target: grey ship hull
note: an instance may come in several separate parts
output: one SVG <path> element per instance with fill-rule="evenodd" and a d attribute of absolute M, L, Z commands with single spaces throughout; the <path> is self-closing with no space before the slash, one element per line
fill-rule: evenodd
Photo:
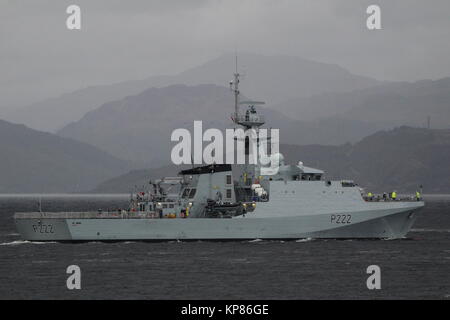
<path fill-rule="evenodd" d="M 16 214 L 15 221 L 19 232 L 25 240 L 38 241 L 112 241 L 135 240 L 213 240 L 262 239 L 338 238 L 402 238 L 406 236 L 416 218 L 416 210 L 422 207 L 425 203 L 421 202 L 373 203 L 373 209 L 349 212 L 302 214 L 290 216 L 264 216 L 264 212 L 272 208 L 262 208 L 262 214 L 257 213 L 228 219 L 201 218 L 181 219 L 116 218 L 58 218 L 58 214 L 39 214 L 39 217 L 28 214 Z"/>

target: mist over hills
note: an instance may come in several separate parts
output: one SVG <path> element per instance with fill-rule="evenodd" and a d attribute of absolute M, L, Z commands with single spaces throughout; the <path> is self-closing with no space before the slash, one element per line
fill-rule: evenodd
<path fill-rule="evenodd" d="M 450 131 L 404 127 L 388 131 L 380 131 L 353 144 L 348 143 L 336 146 L 312 145 L 301 146 L 290 144 L 281 144 L 280 149 L 289 163 L 296 163 L 300 160 L 309 166 L 325 169 L 327 179 L 353 179 L 368 190 L 375 192 L 391 191 L 395 189 L 401 192 L 413 192 L 421 183 L 427 193 L 450 193 Z M 130 192 L 136 186 L 140 187 L 147 184 L 148 180 L 176 174 L 183 167 L 168 165 L 158 168 L 129 171 L 131 167 L 127 162 L 117 159 L 109 154 L 89 145 L 51 134 L 33 130 L 21 125 L 13 124 L 0 120 L 0 147 L 2 151 L 0 159 L 0 192 L 6 193 L 19 192 L 85 192 L 89 190 L 96 192 Z"/>
<path fill-rule="evenodd" d="M 170 152 L 175 143 L 170 141 L 172 130 L 179 128 L 185 128 L 192 132 L 193 125 L 195 120 L 202 120 L 204 129 L 211 128 L 225 129 L 234 127 L 229 115 L 234 111 L 233 103 L 234 99 L 231 91 L 227 88 L 209 84 L 193 86 L 177 85 L 161 88 L 151 88 L 137 95 L 105 104 L 99 108 L 86 114 L 81 120 L 70 124 L 58 132 L 59 135 L 94 145 L 121 159 L 132 161 L 136 167 L 158 167 L 170 162 Z M 273 109 L 260 107 L 267 120 L 267 127 L 280 128 L 280 142 L 294 144 L 309 144 L 313 143 L 328 144 L 341 144 L 347 142 L 352 142 L 377 130 L 376 126 L 368 124 L 362 121 L 335 121 L 331 122 L 323 121 L 309 123 L 294 120 Z"/>
<path fill-rule="evenodd" d="M 127 162 L 117 159 L 103 151 L 99 150 L 93 146 L 69 139 L 60 137 L 49 133 L 41 132 L 19 125 L 0 120 L 0 193 L 29 192 L 57 193 L 64 192 L 77 192 L 89 190 L 103 181 L 118 175 L 131 169 Z"/>
<path fill-rule="evenodd" d="M 285 149 L 286 159 L 293 160 L 299 157 L 306 163 L 323 168 L 327 171 L 327 177 L 335 179 L 341 179 L 347 177 L 354 180 L 367 189 L 378 192 L 397 190 L 401 192 L 406 191 L 411 192 L 417 189 L 419 185 L 424 185 L 424 192 L 435 193 L 450 193 L 450 165 L 450 130 L 415 128 L 403 126 L 389 131 L 381 131 L 369 136 L 354 144 L 347 144 L 340 146 L 291 146 Z"/>
<path fill-rule="evenodd" d="M 427 125 L 427 117 L 431 116 L 431 125 L 435 128 L 450 128 L 450 77 L 437 80 L 424 80 L 411 83 L 405 82 L 384 84 L 369 88 L 341 93 L 328 93 L 316 95 L 309 97 L 298 98 L 278 104 L 274 108 L 293 118 L 308 121 L 333 121 L 337 120 L 356 121 L 363 121 L 372 125 L 379 129 L 405 125 L 423 127 Z"/>
<path fill-rule="evenodd" d="M 51 132 L 55 132 L 71 122 L 79 120 L 88 112 L 97 108 L 106 102 L 120 99 L 128 95 L 134 95 L 148 88 L 147 84 L 141 81 L 131 81 L 117 84 L 97 86 L 93 86 L 77 90 L 73 92 L 57 97 L 38 102 L 28 106 L 11 110 L 7 113 L 2 114 L 3 118 L 11 122 L 24 124 L 31 128 L 42 131 Z"/>
<path fill-rule="evenodd" d="M 151 87 L 159 88 L 176 84 L 194 85 L 203 84 L 214 84 L 222 86 L 226 86 L 232 78 L 235 67 L 235 54 L 225 54 L 204 64 L 184 71 L 176 75 L 151 77 L 143 80 L 130 81 L 109 85 L 93 86 L 82 89 L 57 97 L 38 102 L 30 106 L 19 108 L 4 115 L 4 119 L 8 121 L 25 124 L 32 128 L 44 131 L 55 132 L 71 122 L 80 120 L 84 114 L 97 108 L 105 103 L 137 94 Z M 365 88 L 377 85 L 379 81 L 366 77 L 355 75 L 336 65 L 322 63 L 291 56 L 267 56 L 249 53 L 239 53 L 239 71 L 243 73 L 242 90 L 247 96 L 253 99 L 264 100 L 269 104 L 275 104 L 285 100 L 329 92 L 342 92 Z"/>
<path fill-rule="evenodd" d="M 231 80 L 234 67 L 234 54 L 228 54 L 174 76 L 163 76 L 102 86 L 89 87 L 15 111 L 6 118 L 45 130 L 54 131 L 61 137 L 0 120 L 2 156 L 0 160 L 0 192 L 74 192 L 94 189 L 99 192 L 131 191 L 125 186 L 145 183 L 151 177 L 166 175 L 177 167 L 170 166 L 170 151 L 176 143 L 170 141 L 172 130 L 185 127 L 192 133 L 194 120 L 202 120 L 204 128 L 234 128 L 230 116 L 234 109 L 232 92 L 225 85 Z M 354 179 L 375 191 L 396 188 L 411 191 L 421 182 L 428 192 L 450 192 L 448 181 L 448 130 L 429 130 L 402 127 L 391 131 L 379 131 L 406 125 L 424 128 L 429 115 L 432 128 L 450 128 L 450 79 L 388 83 L 353 75 L 338 66 L 314 62 L 294 57 L 239 54 L 240 72 L 244 74 L 241 84 L 242 99 L 267 100 L 267 106 L 257 107 L 266 117 L 266 127 L 279 128 L 285 155 L 293 161 L 303 160 L 306 164 L 325 169 L 330 177 Z M 129 170 L 139 168 L 154 168 L 149 170 L 135 170 L 114 180 L 107 180 Z M 118 187 L 120 179 L 125 179 L 124 187 Z"/>
<path fill-rule="evenodd" d="M 70 124 L 58 132 L 62 136 L 92 144 L 124 160 L 129 160 L 135 163 L 136 167 L 159 167 L 169 162 L 171 149 L 175 144 L 170 141 L 171 132 L 177 128 L 185 128 L 191 131 L 195 120 L 202 120 L 205 128 L 215 128 L 222 129 L 234 127 L 229 117 L 233 110 L 233 95 L 228 88 L 209 84 L 195 86 L 177 85 L 160 88 L 151 88 L 137 95 L 108 103 L 93 111 L 88 113 L 79 121 Z M 280 107 L 259 107 L 266 118 L 266 127 L 280 128 L 280 143 L 302 145 L 318 144 L 325 145 L 337 145 L 355 142 L 378 131 L 404 125 L 417 126 L 425 126 L 428 114 L 431 118 L 433 127 L 450 128 L 450 78 L 433 81 L 422 81 L 415 83 L 397 83 L 343 93 L 329 93 L 303 99 L 304 104 L 279 105 Z"/>
<path fill-rule="evenodd" d="M 68 137 L 94 145 L 122 159 L 132 160 L 136 167 L 161 166 L 170 162 L 170 153 L 172 148 L 176 143 L 170 141 L 173 130 L 179 128 L 185 128 L 193 133 L 193 125 L 195 120 L 203 120 L 203 131 L 210 127 L 219 129 L 234 128 L 230 116 L 234 109 L 232 105 L 233 96 L 229 89 L 210 84 L 196 86 L 176 85 L 160 88 L 151 88 L 135 96 L 130 96 L 123 99 L 105 104 L 99 108 L 86 114 L 80 121 L 70 124 L 57 133 L 62 136 Z M 285 122 L 290 120 L 275 111 L 268 111 L 280 122 Z"/>
<path fill-rule="evenodd" d="M 327 92 L 343 92 L 375 86 L 383 82 L 367 77 L 356 75 L 337 65 L 318 62 L 305 59 L 299 57 L 279 55 L 275 56 L 268 56 L 250 53 L 239 53 L 238 60 L 238 70 L 241 74 L 241 91 L 250 98 L 265 101 L 270 105 L 297 97 L 304 97 Z M 177 76 L 176 83 L 192 85 L 209 83 L 224 86 L 232 80 L 235 69 L 235 54 L 225 54 L 204 64 L 186 71 Z"/>
<path fill-rule="evenodd" d="M 380 131 L 354 144 L 346 144 L 338 146 L 332 146 L 310 145 L 306 146 L 288 145 L 281 145 L 280 149 L 288 163 L 295 164 L 300 160 L 306 165 L 326 170 L 326 179 L 352 179 L 367 191 L 378 192 L 390 192 L 394 190 L 401 192 L 413 192 L 423 185 L 425 193 L 450 193 L 450 165 L 450 130 L 434 130 L 406 127 L 401 127 L 388 131 Z M 175 175 L 181 168 L 173 165 L 157 169 L 136 170 L 107 181 L 95 188 L 93 192 L 130 192 L 136 186 L 140 187 L 147 184 L 149 180 L 166 175 L 171 176 Z"/>

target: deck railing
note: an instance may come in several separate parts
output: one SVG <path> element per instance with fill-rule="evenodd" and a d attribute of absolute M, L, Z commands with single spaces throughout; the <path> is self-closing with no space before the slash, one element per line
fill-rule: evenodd
<path fill-rule="evenodd" d="M 110 212 L 52 212 L 19 212 L 14 215 L 14 219 L 139 219 L 160 218 L 154 213 L 144 213 L 128 212 L 126 213 Z"/>

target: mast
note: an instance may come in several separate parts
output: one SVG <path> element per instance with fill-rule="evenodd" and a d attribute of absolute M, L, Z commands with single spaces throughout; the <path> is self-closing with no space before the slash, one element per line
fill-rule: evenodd
<path fill-rule="evenodd" d="M 239 79 L 240 75 L 238 72 L 238 65 L 237 54 L 235 57 L 235 66 L 234 81 L 231 81 L 230 86 L 232 91 L 233 91 L 235 98 L 235 105 L 234 122 L 237 123 L 239 114 L 239 93 L 240 95 L 239 88 Z"/>
<path fill-rule="evenodd" d="M 235 111 L 232 117 L 233 122 L 238 125 L 243 127 L 244 130 L 253 129 L 256 133 L 256 135 L 259 136 L 259 127 L 265 123 L 264 117 L 257 112 L 254 105 L 262 105 L 266 103 L 259 101 L 240 101 L 239 80 L 240 75 L 238 71 L 238 58 L 236 53 L 235 60 L 235 65 L 234 80 L 230 81 L 230 90 L 233 91 L 235 99 Z M 250 137 L 246 136 L 244 139 L 246 160 L 244 164 L 244 172 L 247 176 L 250 172 L 252 174 L 251 181 L 259 175 L 259 171 L 258 169 L 260 165 L 259 160 L 260 138 L 258 137 L 254 141 L 250 142 Z M 256 144 L 256 154 L 252 154 L 254 163 L 250 163 L 250 148 L 253 150 L 252 142 Z M 242 115 L 240 113 L 239 106 L 240 104 L 248 106 Z M 267 141 L 271 140 L 271 137 L 267 137 L 263 140 Z M 234 140 L 237 140 L 236 136 Z"/>

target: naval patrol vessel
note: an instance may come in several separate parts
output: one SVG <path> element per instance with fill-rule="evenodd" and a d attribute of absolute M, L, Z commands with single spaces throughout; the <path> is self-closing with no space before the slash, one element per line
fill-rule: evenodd
<path fill-rule="evenodd" d="M 166 177 L 150 183 L 149 189 L 131 194 L 129 209 L 112 212 L 38 212 L 14 213 L 17 229 L 24 240 L 41 241 L 109 241 L 132 240 L 212 240 L 255 239 L 349 238 L 388 238 L 392 239 L 405 237 L 414 222 L 419 208 L 425 205 L 420 197 L 399 199 L 390 197 L 364 196 L 361 188 L 351 180 L 325 180 L 324 171 L 305 166 L 301 161 L 294 165 L 286 164 L 280 152 L 269 156 L 279 166 L 275 174 L 264 174 L 260 164 L 233 165 L 229 164 L 210 164 L 180 171 L 177 177 Z M 237 70 L 230 85 L 234 93 L 235 111 L 232 116 L 235 125 L 247 129 L 258 130 L 265 122 L 264 117 L 256 110 L 254 101 L 240 102 L 239 75 Z M 246 104 L 246 111 L 241 114 L 239 107 Z"/>

